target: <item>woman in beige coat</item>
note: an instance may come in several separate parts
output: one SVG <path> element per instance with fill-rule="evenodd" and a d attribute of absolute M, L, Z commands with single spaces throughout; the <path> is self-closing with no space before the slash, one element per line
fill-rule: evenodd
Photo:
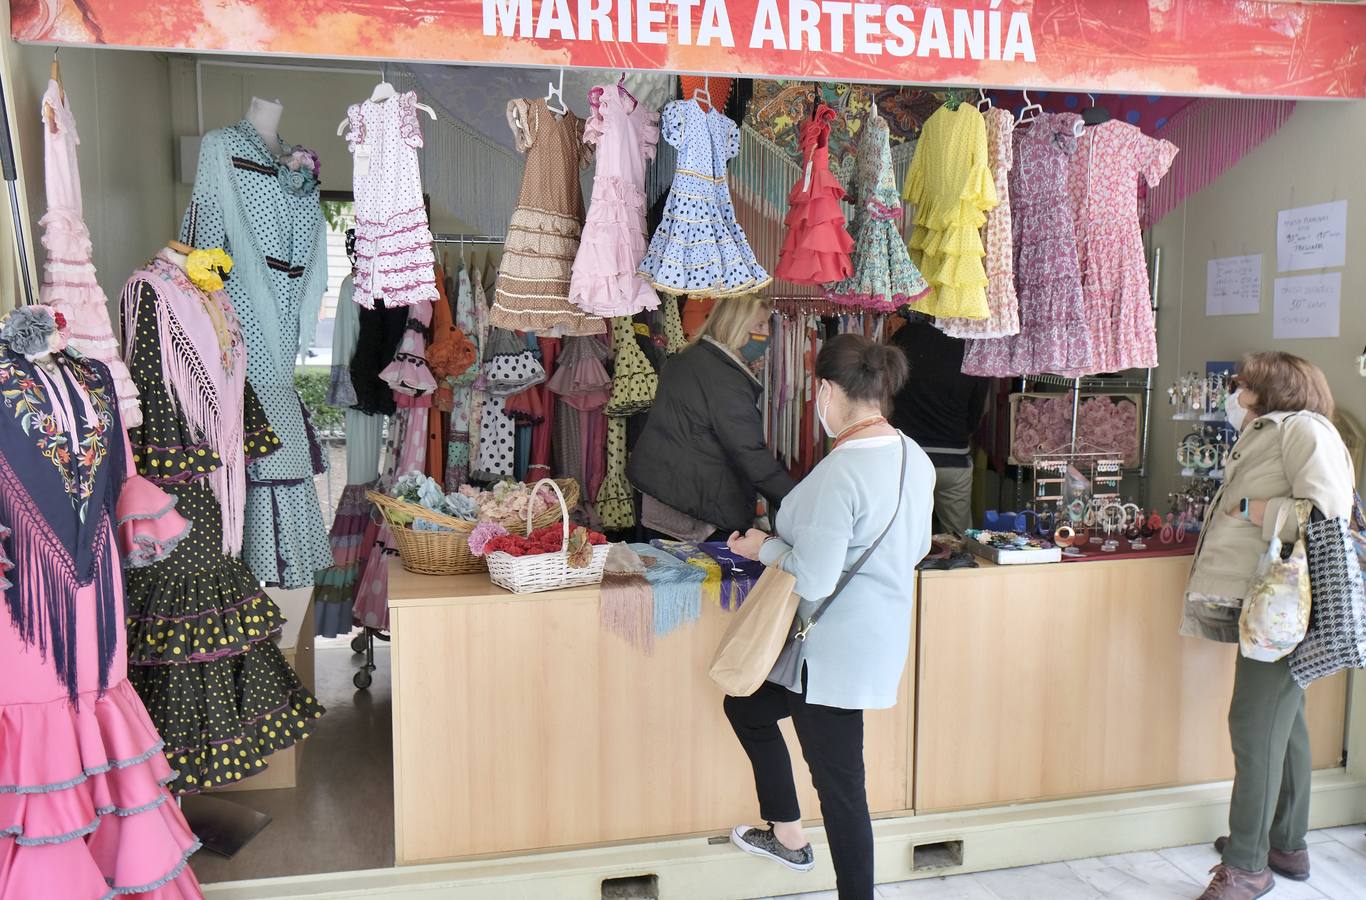
<path fill-rule="evenodd" d="M 1240 432 L 1225 469 L 1225 481 L 1209 505 L 1189 580 L 1181 634 L 1237 644 L 1239 612 L 1262 555 L 1267 551 L 1281 509 L 1289 507 L 1281 538 L 1292 542 L 1298 529 L 1292 501 L 1306 498 L 1326 517 L 1348 516 L 1353 502 L 1354 475 L 1348 452 L 1331 419 L 1335 407 L 1325 378 L 1318 366 L 1285 352 L 1261 352 L 1244 356 L 1226 407 L 1231 425 Z M 1223 858 L 1201 900 L 1252 900 L 1274 887 L 1273 872 L 1294 880 L 1308 879 L 1307 833 L 1311 764 L 1304 692 L 1291 677 L 1287 658 L 1271 664 L 1238 655 L 1229 722 L 1236 772 L 1230 807 L 1230 835 L 1215 842 Z"/>

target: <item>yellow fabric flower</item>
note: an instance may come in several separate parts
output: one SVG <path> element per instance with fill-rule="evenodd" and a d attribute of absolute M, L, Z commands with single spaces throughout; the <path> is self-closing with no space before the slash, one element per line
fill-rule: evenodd
<path fill-rule="evenodd" d="M 192 282 L 206 292 L 223 290 L 224 283 L 220 273 L 225 274 L 231 271 L 234 262 L 222 248 L 214 248 L 209 250 L 195 250 L 188 254 L 186 270 Z"/>

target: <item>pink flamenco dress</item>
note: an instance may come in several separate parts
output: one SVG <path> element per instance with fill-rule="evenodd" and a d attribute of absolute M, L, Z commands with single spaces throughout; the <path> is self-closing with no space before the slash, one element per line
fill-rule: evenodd
<path fill-rule="evenodd" d="M 649 281 L 636 272 L 646 252 L 646 196 L 644 190 L 646 164 L 655 157 L 659 134 L 659 113 L 644 107 L 622 86 L 597 86 L 588 94 L 593 111 L 584 128 L 583 141 L 596 147 L 596 166 L 591 203 L 573 266 L 568 300 L 589 315 L 607 317 L 630 315 L 659 308 L 659 298 Z"/>
<path fill-rule="evenodd" d="M 42 101 L 42 118 L 44 123 L 45 175 L 47 211 L 38 223 L 43 229 L 41 240 L 46 252 L 39 300 L 65 315 L 70 331 L 69 346 L 84 355 L 98 359 L 106 365 L 112 374 L 125 427 L 133 428 L 142 423 L 137 391 L 121 356 L 108 313 L 108 300 L 95 279 L 90 235 L 83 218 L 82 192 L 76 153 L 79 137 L 66 95 L 56 80 L 50 80 Z"/>
<path fill-rule="evenodd" d="M 12 314 L 0 329 L 0 389 L 8 400 L 0 410 L 0 630 L 4 677 L 0 679 L 0 900 L 100 900 L 116 895 L 176 900 L 203 896 L 187 861 L 199 845 L 166 787 L 176 776 L 163 753 L 163 743 L 127 676 L 123 581 L 116 528 L 141 552 L 129 556 L 129 565 L 148 563 L 167 553 L 190 528 L 164 493 L 130 473 L 131 455 L 124 433 L 113 379 L 104 364 L 58 351 L 50 368 L 27 358 L 52 321 L 50 308 L 29 307 Z"/>
<path fill-rule="evenodd" d="M 802 124 L 799 145 L 803 155 L 804 172 L 789 194 L 789 211 L 785 218 L 786 234 L 774 277 L 796 284 L 824 285 L 842 281 L 853 273 L 852 254 L 854 243 L 847 230 L 842 204 L 846 192 L 830 171 L 828 139 L 836 111 L 824 103 L 819 103 L 812 118 Z"/>

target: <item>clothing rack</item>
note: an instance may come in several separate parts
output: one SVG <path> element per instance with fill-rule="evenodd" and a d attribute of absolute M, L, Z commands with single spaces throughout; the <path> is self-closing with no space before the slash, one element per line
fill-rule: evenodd
<path fill-rule="evenodd" d="M 373 678 L 372 674 L 376 668 L 374 652 L 375 648 L 375 640 L 390 642 L 390 636 L 381 630 L 366 625 L 362 632 L 358 633 L 353 637 L 350 645 L 354 653 L 365 653 L 365 661 L 353 676 L 353 684 L 359 690 L 367 690 L 371 685 Z"/>
<path fill-rule="evenodd" d="M 450 233 L 433 234 L 433 242 L 439 244 L 495 245 L 502 245 L 506 243 L 506 236 Z"/>

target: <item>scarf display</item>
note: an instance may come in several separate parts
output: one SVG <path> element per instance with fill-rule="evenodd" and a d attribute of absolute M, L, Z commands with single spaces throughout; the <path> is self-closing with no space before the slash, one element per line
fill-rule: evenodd
<path fill-rule="evenodd" d="M 721 570 L 722 581 L 720 602 L 723 609 L 734 611 L 738 610 L 761 575 L 765 567 L 762 562 L 745 558 L 731 552 L 724 542 L 705 542 L 697 545 L 698 549 L 713 559 Z"/>
<path fill-rule="evenodd" d="M 705 575 L 702 585 L 702 598 L 709 603 L 721 606 L 722 568 L 712 556 L 702 550 L 697 543 L 682 541 L 669 541 L 656 539 L 651 541 L 651 545 L 681 561 L 698 569 Z"/>
<path fill-rule="evenodd" d="M 652 652 L 654 633 L 654 594 L 646 575 L 646 565 L 639 555 L 626 544 L 617 543 L 610 546 L 604 566 L 599 609 L 601 628 L 617 635 L 631 645 L 648 653 Z"/>
<path fill-rule="evenodd" d="M 193 283 L 169 250 L 162 250 L 144 270 L 133 273 L 122 294 L 125 343 L 130 352 L 139 314 L 145 312 L 139 299 L 142 284 L 148 285 L 158 297 L 153 309 L 156 315 L 163 377 L 170 396 L 189 424 L 195 439 L 203 441 L 220 456 L 221 464 L 207 479 L 221 509 L 223 554 L 236 557 L 242 552 L 246 497 L 246 464 L 244 444 L 244 393 L 246 385 L 246 349 L 231 301 L 223 291 L 204 292 Z"/>
<path fill-rule="evenodd" d="M 707 575 L 700 569 L 684 562 L 650 544 L 629 544 L 630 549 L 637 554 L 645 565 L 645 577 L 652 590 L 654 606 L 654 637 L 664 637 L 682 626 L 698 619 L 701 613 L 702 583 Z"/>

